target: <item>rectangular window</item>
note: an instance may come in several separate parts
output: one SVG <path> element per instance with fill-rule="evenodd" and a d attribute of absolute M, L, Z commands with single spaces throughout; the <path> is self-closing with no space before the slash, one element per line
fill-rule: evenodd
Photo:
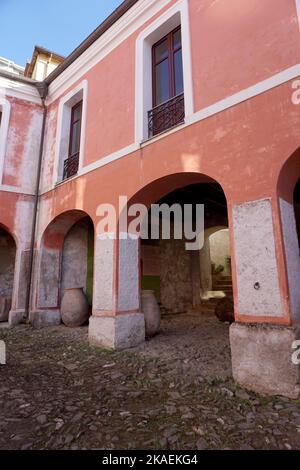
<path fill-rule="evenodd" d="M 77 174 L 79 165 L 80 141 L 81 131 L 82 109 L 82 100 L 72 107 L 71 112 L 70 131 L 69 150 L 67 159 L 65 159 L 64 164 L 64 168 L 63 179 L 66 179 Z"/>
<path fill-rule="evenodd" d="M 156 135 L 184 121 L 183 69 L 182 54 L 181 27 L 179 26 L 155 44 L 152 49 L 152 66 L 153 88 L 153 109 L 149 113 L 149 137 Z"/>
<path fill-rule="evenodd" d="M 183 78 L 182 55 L 181 28 L 178 27 L 157 43 L 153 47 L 153 107 L 157 106 L 166 101 L 182 93 L 183 91 Z"/>

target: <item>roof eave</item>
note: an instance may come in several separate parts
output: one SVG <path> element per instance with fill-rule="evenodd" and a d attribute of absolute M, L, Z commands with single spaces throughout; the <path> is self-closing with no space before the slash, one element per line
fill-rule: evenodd
<path fill-rule="evenodd" d="M 117 9 L 113 11 L 111 15 L 106 18 L 75 50 L 48 76 L 45 80 L 48 86 L 65 70 L 79 57 L 100 37 L 115 23 L 134 5 L 140 0 L 124 0 L 121 4 Z"/>

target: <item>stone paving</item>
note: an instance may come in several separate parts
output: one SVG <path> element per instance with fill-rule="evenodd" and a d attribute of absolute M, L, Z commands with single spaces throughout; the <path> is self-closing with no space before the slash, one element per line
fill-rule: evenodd
<path fill-rule="evenodd" d="M 24 326 L 13 329 L 0 329 L 0 339 L 6 340 L 8 355 L 7 365 L 0 367 L 0 449 L 180 449 L 184 450 L 207 449 L 300 449 L 300 402 L 278 397 L 266 397 L 241 389 L 234 384 L 230 376 L 230 354 L 228 338 L 228 325 L 220 323 L 212 317 L 191 314 L 164 318 L 161 334 L 134 350 L 117 353 L 88 346 L 86 327 L 72 330 L 62 326 L 40 330 L 35 330 Z"/>

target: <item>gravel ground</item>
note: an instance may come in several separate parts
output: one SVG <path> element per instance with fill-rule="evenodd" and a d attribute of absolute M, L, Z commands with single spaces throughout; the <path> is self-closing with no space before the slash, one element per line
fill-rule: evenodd
<path fill-rule="evenodd" d="M 89 347 L 87 340 L 87 328 L 71 329 L 60 327 L 36 330 L 24 326 L 13 329 L 0 328 L 0 339 L 7 341 L 8 361 L 7 366 L 0 366 L 0 449 L 170 449 L 174 450 L 215 449 L 300 449 L 300 402 L 276 397 L 265 397 L 243 390 L 235 385 L 230 377 L 230 354 L 228 340 L 228 326 L 217 322 L 214 318 L 191 315 L 165 318 L 162 325 L 162 334 L 134 350 L 118 353 Z"/>
<path fill-rule="evenodd" d="M 163 318 L 160 334 L 154 338 L 133 349 L 133 350 L 147 357 L 159 358 L 175 367 L 177 371 L 186 374 L 207 377 L 214 379 L 225 379 L 231 376 L 231 363 L 229 337 L 229 324 L 220 322 L 212 315 L 202 315 L 197 312 L 192 312 L 188 314 L 176 315 L 168 315 Z"/>

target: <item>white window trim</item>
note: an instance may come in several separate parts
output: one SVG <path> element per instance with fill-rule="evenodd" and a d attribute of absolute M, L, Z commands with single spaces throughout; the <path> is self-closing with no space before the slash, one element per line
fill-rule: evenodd
<path fill-rule="evenodd" d="M 6 99 L 0 96 L 0 109 L 2 116 L 0 127 L 0 185 L 2 184 L 3 180 L 4 165 L 6 153 L 8 137 L 9 125 L 11 106 L 10 102 Z"/>
<path fill-rule="evenodd" d="M 75 102 L 82 99 L 82 115 L 81 126 L 80 145 L 79 162 L 78 175 L 83 167 L 84 158 L 86 125 L 87 107 L 87 103 L 88 83 L 86 79 L 75 88 L 61 99 L 59 104 L 58 117 L 57 133 L 55 153 L 55 161 L 53 179 L 53 185 L 62 182 L 63 172 L 63 163 L 67 155 L 65 152 L 65 147 L 69 145 L 70 131 L 71 108 L 77 103 Z M 77 100 L 76 95 L 81 97 Z"/>
<path fill-rule="evenodd" d="M 300 31 L 300 0 L 296 0 L 296 8 L 298 23 L 299 29 Z"/>
<path fill-rule="evenodd" d="M 153 22 L 144 30 L 139 35 L 136 42 L 136 55 L 135 98 L 135 141 L 141 143 L 148 138 L 148 126 L 147 113 L 152 107 L 152 55 L 151 51 L 154 43 L 177 26 L 181 25 L 182 39 L 183 73 L 185 104 L 185 118 L 187 122 L 194 113 L 191 49 L 188 0 L 180 0 Z"/>

